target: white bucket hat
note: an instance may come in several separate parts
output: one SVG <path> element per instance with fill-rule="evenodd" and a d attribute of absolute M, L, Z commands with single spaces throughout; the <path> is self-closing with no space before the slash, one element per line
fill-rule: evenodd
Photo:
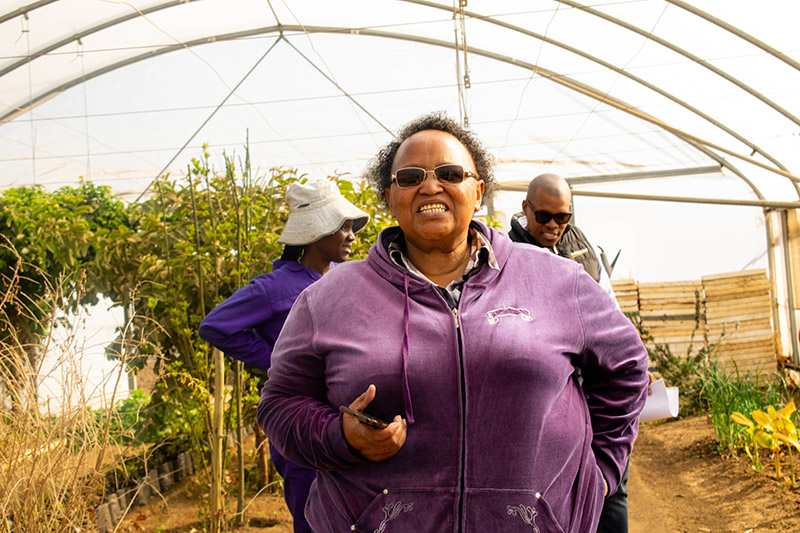
<path fill-rule="evenodd" d="M 278 242 L 282 244 L 300 246 L 307 245 L 336 232 L 348 220 L 353 220 L 353 232 L 356 233 L 364 228 L 369 219 L 369 215 L 355 206 L 342 196 L 336 184 L 327 178 L 302 184 L 296 181 L 288 187 L 285 198 L 289 208 L 289 216 Z"/>

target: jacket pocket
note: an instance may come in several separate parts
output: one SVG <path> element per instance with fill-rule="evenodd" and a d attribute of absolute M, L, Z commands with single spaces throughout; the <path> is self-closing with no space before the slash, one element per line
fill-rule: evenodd
<path fill-rule="evenodd" d="M 482 532 L 503 533 L 564 533 L 564 528 L 557 521 L 546 498 L 538 492 L 529 490 L 493 489 L 472 489 L 467 492 L 466 501 L 465 532 L 475 533 Z"/>
<path fill-rule="evenodd" d="M 457 511 L 455 493 L 453 489 L 437 489 L 406 488 L 402 489 L 387 489 L 378 493 L 366 508 L 351 529 L 363 533 L 405 533 L 450 532 L 454 531 L 453 517 Z"/>

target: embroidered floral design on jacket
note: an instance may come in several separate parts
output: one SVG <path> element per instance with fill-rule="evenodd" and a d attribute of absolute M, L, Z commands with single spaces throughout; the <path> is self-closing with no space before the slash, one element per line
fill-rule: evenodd
<path fill-rule="evenodd" d="M 387 523 L 397 517 L 402 512 L 409 512 L 413 510 L 413 503 L 404 503 L 397 501 L 399 502 L 389 503 L 383 507 L 384 517 L 379 526 L 373 533 L 384 533 L 386 529 Z"/>
<path fill-rule="evenodd" d="M 533 533 L 541 533 L 535 522 L 535 518 L 538 512 L 532 507 L 521 504 L 517 506 L 508 506 L 507 509 L 509 515 L 518 516 L 527 524 L 533 526 Z"/>

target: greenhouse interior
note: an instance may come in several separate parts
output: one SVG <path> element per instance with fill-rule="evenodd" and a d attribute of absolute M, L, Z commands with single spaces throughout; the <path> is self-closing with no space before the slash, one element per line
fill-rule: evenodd
<path fill-rule="evenodd" d="M 371 216 L 353 247 L 351 259 L 365 259 L 380 230 L 395 223 L 367 180 L 379 152 L 409 121 L 432 112 L 445 114 L 476 135 L 493 159 L 496 190 L 475 215 L 507 234 L 535 176 L 557 173 L 570 185 L 572 219 L 596 247 L 620 309 L 633 320 L 649 353 L 649 365 L 681 390 L 681 416 L 710 411 L 706 365 L 764 388 L 779 382 L 791 393 L 769 404 L 779 411 L 800 388 L 800 5 L 792 0 L 761 2 L 709 0 L 326 0 L 5 0 L 0 7 L 0 261 L 1 391 L 7 434 L 29 435 L 0 454 L 0 487 L 6 486 L 0 531 L 62 531 L 63 524 L 91 524 L 90 531 L 135 531 L 136 495 L 123 495 L 157 459 L 174 461 L 175 479 L 200 475 L 210 496 L 198 528 L 246 527 L 244 440 L 263 437 L 253 419 L 264 375 L 226 357 L 196 335 L 205 314 L 279 260 L 289 183 L 333 178 L 347 199 Z M 40 417 L 68 419 L 77 404 L 93 414 L 79 429 L 91 457 L 74 459 L 75 425 L 52 426 Z M 800 450 L 797 431 L 761 453 L 765 471 Z M 11 489 L 30 456 L 47 465 L 29 492 Z M 723 449 L 760 449 L 731 424 Z M 52 466 L 65 461 L 81 472 L 66 489 Z M 116 447 L 137 444 L 147 457 L 119 463 Z M 28 522 L 19 509 L 62 503 Z M 788 494 L 799 495 L 792 465 Z M 750 404 L 732 410 L 745 413 L 768 407 Z M 654 360 L 658 353 L 669 361 L 670 374 Z M 105 489 L 88 495 L 98 475 Z M 293 531 L 276 517 L 274 531 Z M 682 394 L 697 389 L 697 403 Z"/>

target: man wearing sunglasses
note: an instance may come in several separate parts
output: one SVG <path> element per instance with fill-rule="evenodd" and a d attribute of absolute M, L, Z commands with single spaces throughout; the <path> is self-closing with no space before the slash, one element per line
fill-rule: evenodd
<path fill-rule="evenodd" d="M 533 179 L 529 185 L 526 198 L 522 203 L 522 212 L 512 216 L 510 235 L 511 240 L 546 248 L 558 255 L 574 260 L 582 265 L 588 274 L 600 284 L 613 299 L 614 297 L 610 282 L 598 260 L 598 255 L 582 231 L 569 223 L 572 215 L 571 208 L 571 192 L 567 181 L 556 174 L 543 174 Z M 596 533 L 628 533 L 627 486 L 628 472 L 627 467 L 616 492 L 606 498 Z M 651 374 L 650 381 L 654 380 Z"/>
<path fill-rule="evenodd" d="M 533 179 L 529 185 L 526 198 L 522 203 L 522 211 L 513 216 L 509 235 L 512 240 L 546 248 L 560 256 L 572 259 L 581 264 L 590 276 L 603 286 L 606 291 L 612 294 L 610 283 L 604 272 L 594 248 L 580 229 L 568 223 L 572 216 L 571 207 L 571 191 L 565 179 L 555 174 L 543 174 Z"/>

